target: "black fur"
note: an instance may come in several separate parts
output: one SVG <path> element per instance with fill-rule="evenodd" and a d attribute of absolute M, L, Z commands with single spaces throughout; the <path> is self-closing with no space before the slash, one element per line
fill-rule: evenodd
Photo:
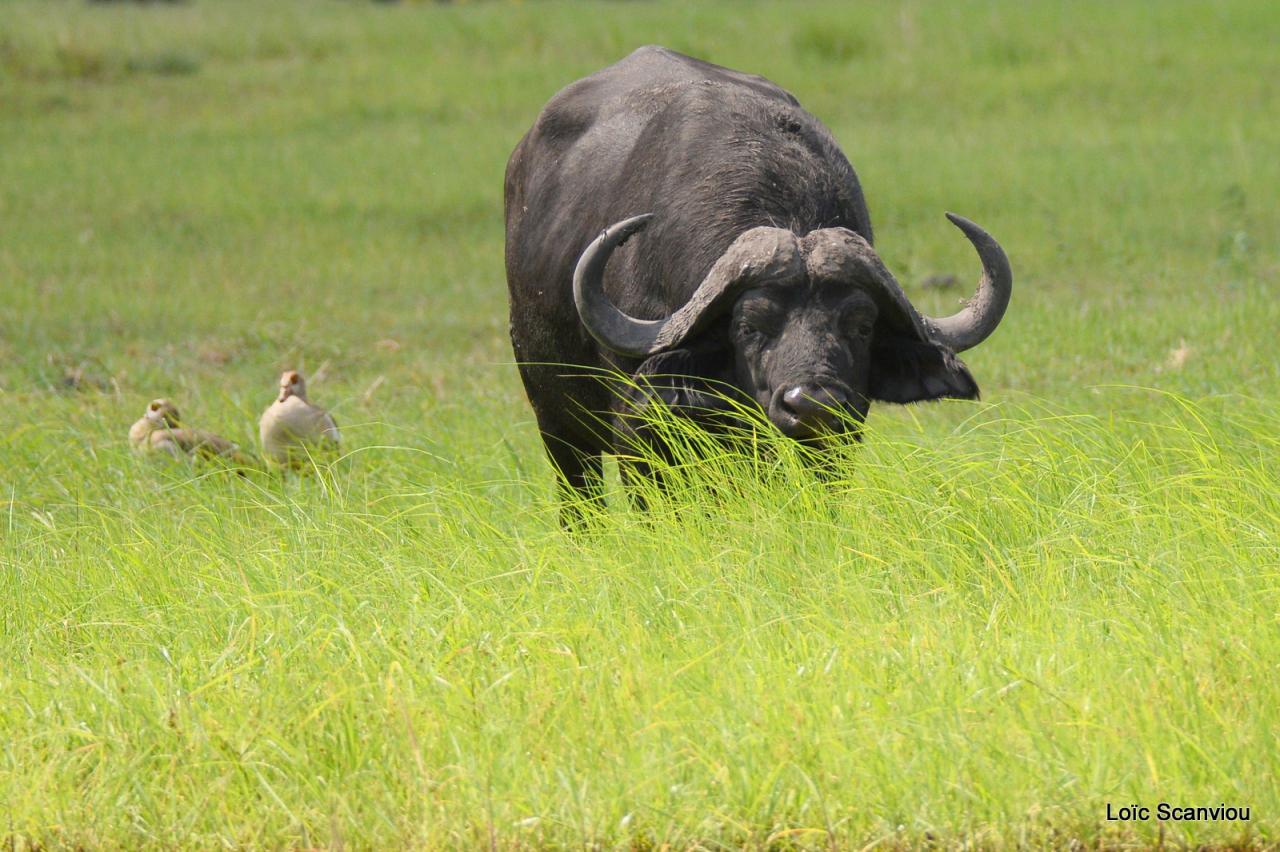
<path fill-rule="evenodd" d="M 784 90 L 764 78 L 732 71 L 658 47 L 643 47 L 617 63 L 565 88 L 551 99 L 509 159 L 505 181 L 506 259 L 514 353 L 550 456 L 568 488 L 590 491 L 599 474 L 601 453 L 611 450 L 612 437 L 598 425 L 604 413 L 660 400 L 690 413 L 719 411 L 712 388 L 734 387 L 768 411 L 770 387 L 753 386 L 730 304 L 701 340 L 645 361 L 617 356 L 596 343 L 581 325 L 572 296 L 572 274 L 581 251 L 607 226 L 641 212 L 656 214 L 646 230 L 615 251 L 606 271 L 605 292 L 620 309 L 638 318 L 664 318 L 683 305 L 725 249 L 742 233 L 758 225 L 788 229 L 800 237 L 818 229 L 845 228 L 871 242 L 872 226 L 856 174 L 827 129 Z M 836 306 L 807 304 L 808 319 L 793 322 L 779 339 L 790 367 L 797 381 L 811 381 L 805 370 L 850 390 L 850 407 L 856 418 L 865 415 L 867 397 L 899 402 L 978 393 L 968 372 L 953 355 L 927 343 L 863 339 L 852 344 L 839 338 Z M 642 378 L 662 375 L 688 378 L 653 383 L 641 397 L 589 376 L 611 369 Z M 859 375 L 826 375 L 839 368 Z"/>

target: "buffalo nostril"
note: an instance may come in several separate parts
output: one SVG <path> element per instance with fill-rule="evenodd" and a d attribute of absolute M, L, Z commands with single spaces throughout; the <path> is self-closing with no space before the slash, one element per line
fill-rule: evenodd
<path fill-rule="evenodd" d="M 836 388 L 806 383 L 780 390 L 774 397 L 774 410 L 778 416 L 771 418 L 785 434 L 795 437 L 811 436 L 835 428 L 840 418 L 839 412 L 848 408 L 849 398 L 845 392 Z"/>
<path fill-rule="evenodd" d="M 813 420 L 828 422 L 834 419 L 833 409 L 838 409 L 847 404 L 848 400 L 845 394 L 838 390 L 810 385 L 799 385 L 788 389 L 783 393 L 780 402 L 782 409 L 802 420 Z"/>

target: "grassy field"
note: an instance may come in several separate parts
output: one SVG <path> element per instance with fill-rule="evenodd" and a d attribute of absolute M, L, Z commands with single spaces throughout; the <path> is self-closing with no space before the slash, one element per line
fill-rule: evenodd
<path fill-rule="evenodd" d="M 0 840 L 5 848 L 694 846 L 811 847 L 1147 843 L 1265 845 L 1280 842 L 1280 298 L 1280 6 L 1270 2 L 661 3 L 396 5 L 288 0 L 146 5 L 0 2 Z M 1012 309 L 998 334 L 967 356 L 985 401 L 874 410 L 867 442 L 820 483 L 781 445 L 770 461 L 695 461 L 646 520 L 615 492 L 610 517 L 588 536 L 558 531 L 551 479 L 507 343 L 501 201 L 504 160 L 548 96 L 570 81 L 653 41 L 768 76 L 785 86 L 833 129 L 864 181 L 881 254 L 926 312 L 947 313 L 960 294 L 912 286 L 933 273 L 978 274 L 973 251 L 941 215 L 952 209 L 987 226 L 1009 251 L 1017 278 Z M 349 455 L 319 475 L 282 482 L 133 458 L 124 434 L 152 396 L 172 396 L 189 420 L 251 447 L 280 369 L 297 367 L 343 426 Z M 1249 806 L 1250 822 L 1107 822 L 1107 805 Z"/>

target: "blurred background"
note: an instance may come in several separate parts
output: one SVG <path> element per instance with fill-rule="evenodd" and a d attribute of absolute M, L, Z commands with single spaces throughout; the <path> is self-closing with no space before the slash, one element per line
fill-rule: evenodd
<path fill-rule="evenodd" d="M 1159 384 L 1192 393 L 1257 392 L 1276 378 L 1274 353 L 1262 346 L 1277 318 L 1274 299 L 1254 297 L 1275 280 L 1277 213 L 1266 188 L 1278 185 L 1274 13 L 1266 3 L 1057 4 L 1053 3 L 627 3 L 93 2 L 16 2 L 0 5 L 0 277 L 0 386 L 11 392 L 55 388 L 69 381 L 145 395 L 176 382 L 189 394 L 238 374 L 247 395 L 283 366 L 319 367 L 351 394 L 385 373 L 385 390 L 440 404 L 499 395 L 520 413 L 505 333 L 501 192 L 505 159 L 551 93 L 644 43 L 656 43 L 775 79 L 832 129 L 863 180 L 881 254 L 927 311 L 951 308 L 977 274 L 966 245 L 941 216 L 949 208 L 982 223 L 1009 247 L 1018 285 L 1007 328 L 970 357 L 984 391 L 1073 398 L 1091 382 Z M 912 286 L 938 274 L 959 276 L 952 290 Z"/>

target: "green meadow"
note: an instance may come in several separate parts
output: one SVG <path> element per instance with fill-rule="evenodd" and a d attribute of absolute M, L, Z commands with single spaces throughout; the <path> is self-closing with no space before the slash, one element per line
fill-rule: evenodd
<path fill-rule="evenodd" d="M 1280 79 L 1280 7 L 1271 2 L 672 2 L 384 4 L 330 0 L 198 0 L 180 4 L 0 2 L 0 846 L 7 848 L 861 848 L 1175 845 L 1265 847 L 1280 843 Z M 775 79 L 831 128 L 863 179 L 880 253 L 924 312 L 948 314 L 976 280 L 979 262 L 944 210 L 973 218 L 1001 240 L 1016 273 L 1012 307 L 996 335 L 964 356 L 983 391 L 982 402 L 874 407 L 864 444 L 838 453 L 834 474 L 816 477 L 787 443 L 762 433 L 758 452 L 729 454 L 688 434 L 669 489 L 639 514 L 611 475 L 609 511 L 580 536 L 560 532 L 552 477 L 507 342 L 501 191 L 506 156 L 556 89 L 651 42 Z M 152 397 L 172 397 L 188 421 L 257 450 L 257 422 L 284 368 L 299 368 L 344 430 L 342 458 L 289 479 L 135 457 L 125 435 Z M 1247 806 L 1249 821 L 1108 821 L 1108 805 Z M 959 277 L 952 290 L 921 286 L 940 273 Z"/>

